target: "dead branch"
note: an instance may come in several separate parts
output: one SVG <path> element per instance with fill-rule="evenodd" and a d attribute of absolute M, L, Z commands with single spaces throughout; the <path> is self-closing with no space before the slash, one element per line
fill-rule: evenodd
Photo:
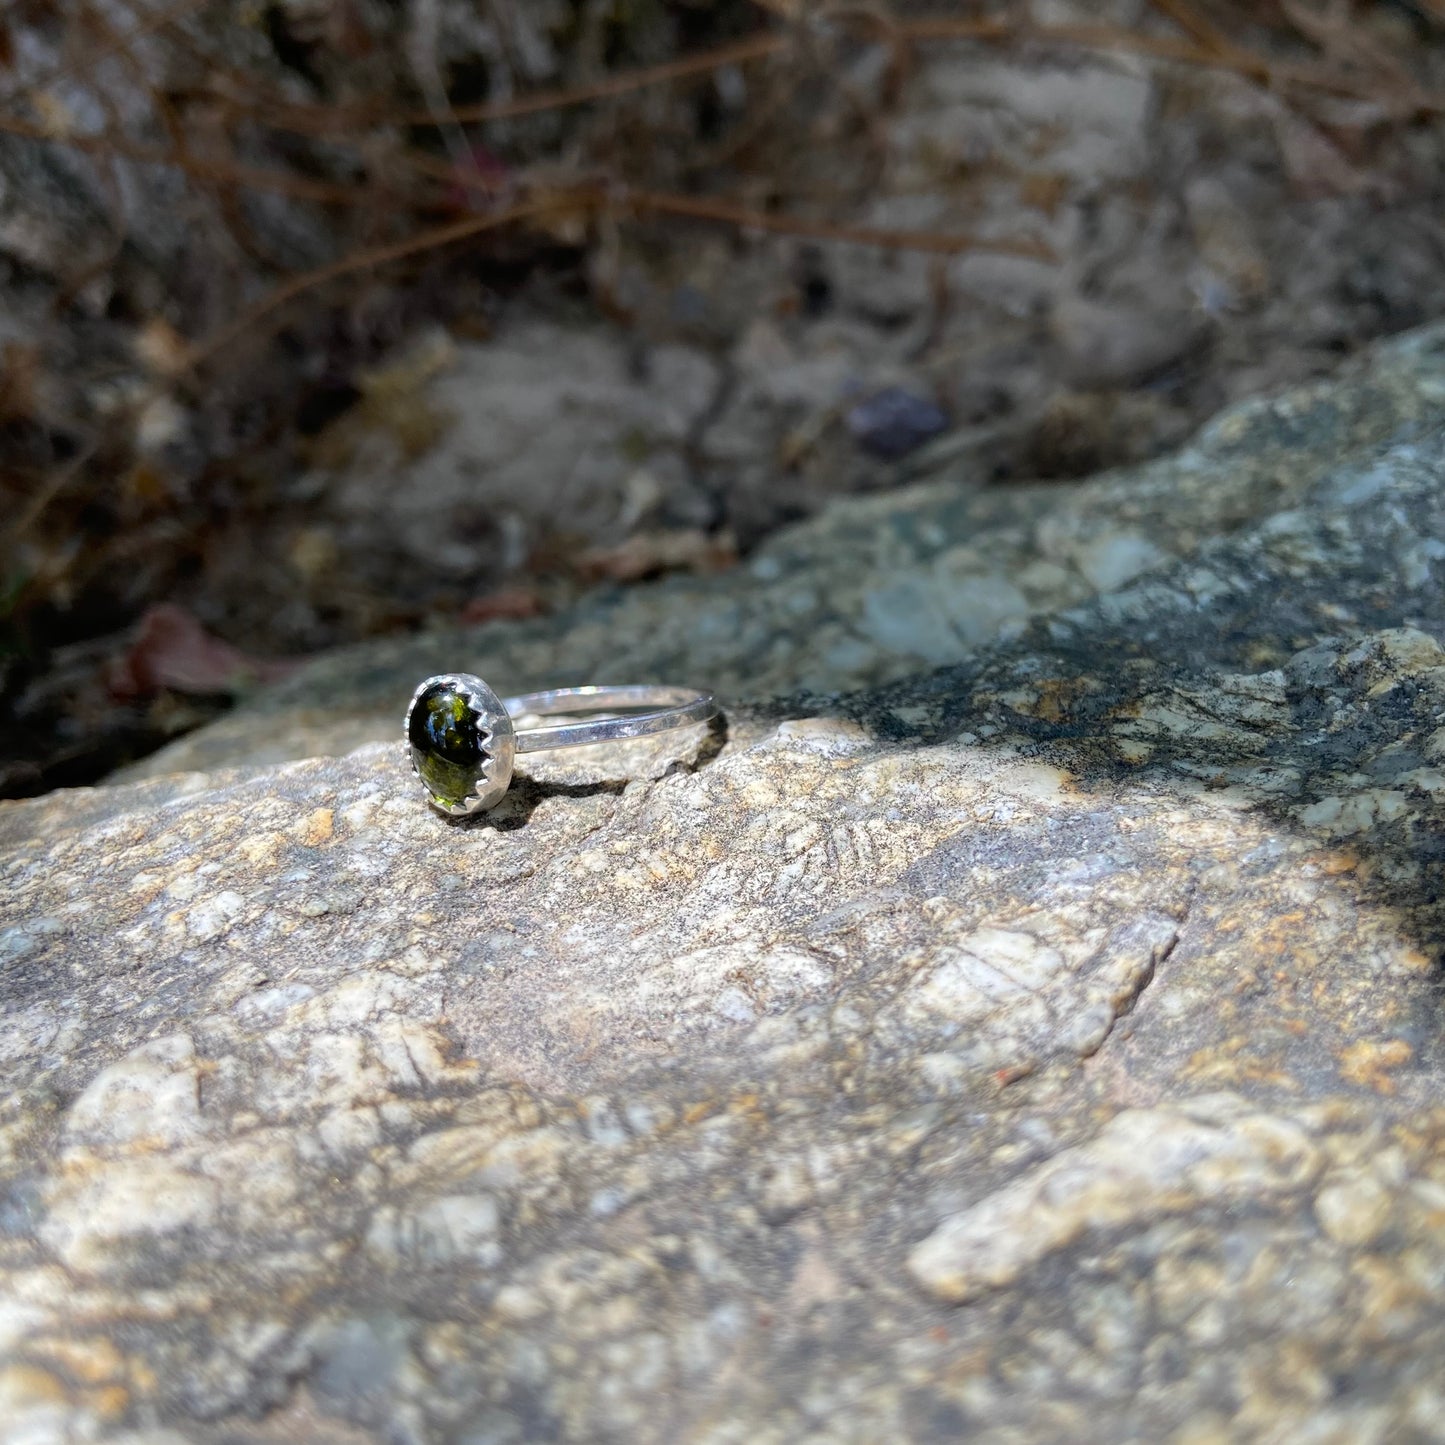
<path fill-rule="evenodd" d="M 1197 42 L 1146 34 L 1110 26 L 1080 25 L 1033 26 L 1004 22 L 958 21 L 944 19 L 909 22 L 901 28 L 910 43 L 961 39 L 997 42 L 1009 41 L 1103 51 L 1119 51 L 1203 68 L 1229 70 L 1275 89 L 1293 85 L 1356 99 L 1379 99 L 1378 88 L 1322 66 L 1289 64 L 1271 60 L 1234 46 L 1222 51 Z M 1418 90 L 1409 95 L 1410 110 L 1416 115 L 1445 114 L 1445 97 Z"/>
<path fill-rule="evenodd" d="M 294 198 L 345 206 L 374 205 L 379 199 L 374 191 L 362 194 L 357 188 L 266 168 L 196 157 L 182 152 L 146 147 L 109 133 L 83 134 L 61 131 L 12 116 L 0 115 L 0 132 L 61 146 L 90 155 L 116 157 L 142 164 L 174 168 L 200 179 L 229 181 L 249 189 L 288 195 Z"/>
<path fill-rule="evenodd" d="M 758 230 L 811 239 L 946 255 L 977 251 L 1019 256 L 1046 261 L 1057 260 L 1055 253 L 1041 241 L 1031 237 L 989 238 L 967 233 L 951 233 L 846 225 L 763 211 L 715 198 L 626 190 L 617 197 L 621 204 L 635 212 L 715 221 L 744 230 Z"/>
<path fill-rule="evenodd" d="M 192 347 L 188 360 L 191 370 L 199 368 L 246 331 L 301 294 L 346 275 L 375 268 L 412 255 L 434 250 L 517 222 L 575 206 L 576 198 L 565 193 L 554 194 L 518 203 L 488 215 L 474 216 L 416 234 L 397 242 L 367 249 L 298 275 L 269 293 L 265 298 Z"/>
<path fill-rule="evenodd" d="M 457 122 L 470 123 L 507 119 L 578 105 L 697 75 L 728 65 L 741 65 L 779 53 L 791 42 L 787 35 L 770 32 L 727 45 L 719 46 L 701 54 L 609 76 L 591 83 L 519 97 L 511 100 L 457 108 L 452 112 Z M 435 123 L 428 112 L 415 112 L 402 117 L 402 123 L 421 126 Z"/>
<path fill-rule="evenodd" d="M 26 81 L 24 85 L 0 95 L 0 104 L 11 105 L 33 101 L 36 96 L 59 81 L 75 78 L 80 67 L 92 68 L 116 54 L 126 50 L 147 35 L 168 27 L 206 0 L 173 0 L 172 4 L 141 18 L 133 31 L 120 35 L 115 35 L 103 45 L 77 60 L 62 63 L 40 77 Z"/>

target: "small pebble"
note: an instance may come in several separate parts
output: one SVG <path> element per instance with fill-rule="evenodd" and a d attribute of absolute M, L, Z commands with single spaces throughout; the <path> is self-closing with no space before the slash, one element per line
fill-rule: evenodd
<path fill-rule="evenodd" d="M 894 460 L 907 455 L 947 428 L 949 418 L 935 402 L 913 394 L 899 387 L 888 387 L 859 401 L 848 409 L 845 419 L 849 431 L 861 448 L 879 457 Z"/>

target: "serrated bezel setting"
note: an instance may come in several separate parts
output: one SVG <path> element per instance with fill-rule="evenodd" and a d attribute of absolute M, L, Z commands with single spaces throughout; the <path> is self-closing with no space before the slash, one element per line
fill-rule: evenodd
<path fill-rule="evenodd" d="M 462 817 L 494 807 L 505 794 L 511 781 L 515 751 L 515 738 L 512 720 L 500 698 L 480 677 L 470 674 L 441 674 L 425 678 L 414 691 L 403 721 L 403 735 L 412 767 L 433 806 L 450 817 Z M 471 790 L 458 801 L 438 796 L 424 779 L 420 766 L 422 750 L 412 740 L 413 714 L 424 696 L 440 686 L 454 692 L 465 700 L 470 716 L 467 721 L 474 728 L 478 762 L 473 771 Z"/>

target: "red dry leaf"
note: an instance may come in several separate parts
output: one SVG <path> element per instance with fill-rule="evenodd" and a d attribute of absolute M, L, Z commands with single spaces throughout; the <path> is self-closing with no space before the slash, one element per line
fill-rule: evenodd
<path fill-rule="evenodd" d="M 299 662 L 253 657 L 212 635 L 189 613 L 174 604 L 159 604 L 147 610 L 126 653 L 109 667 L 106 680 L 111 694 L 120 699 L 133 699 L 152 695 L 163 690 L 202 695 L 234 694 L 261 683 L 276 681 L 294 671 Z"/>
<path fill-rule="evenodd" d="M 459 210 L 486 211 L 507 195 L 512 188 L 513 176 L 511 169 L 485 146 L 478 143 L 469 147 L 463 160 L 455 167 L 456 179 L 446 192 L 448 204 Z"/>
<path fill-rule="evenodd" d="M 497 620 L 521 620 L 542 615 L 546 610 L 544 599 L 534 588 L 516 587 L 496 591 L 470 600 L 461 608 L 459 620 L 468 625 Z"/>
<path fill-rule="evenodd" d="M 720 572 L 734 565 L 738 558 L 736 542 L 729 533 L 710 535 L 698 529 L 636 533 L 617 546 L 589 549 L 576 558 L 574 566 L 579 575 L 590 581 L 631 582 L 673 571 L 700 573 Z"/>

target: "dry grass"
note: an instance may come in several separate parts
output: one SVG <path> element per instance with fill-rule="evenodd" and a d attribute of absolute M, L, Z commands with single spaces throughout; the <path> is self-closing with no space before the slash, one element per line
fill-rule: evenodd
<path fill-rule="evenodd" d="M 1355 5 L 1282 0 L 1276 5 L 1194 5 L 1187 0 L 1153 0 L 1164 29 L 1033 25 L 1022 3 L 984 17 L 898 18 L 882 5 L 760 3 L 759 33 L 665 62 L 500 101 L 417 110 L 395 95 L 309 105 L 273 93 L 261 78 L 217 64 L 213 79 L 219 119 L 343 146 L 359 179 L 347 182 L 253 165 L 210 148 L 204 155 L 190 148 L 172 103 L 153 88 L 148 128 L 170 135 L 169 145 L 137 137 L 113 117 L 97 129 L 83 128 L 53 100 L 53 89 L 155 37 L 186 46 L 184 22 L 207 8 L 207 0 L 184 0 L 150 11 L 134 6 L 135 28 L 119 36 L 103 20 L 99 5 L 74 3 L 73 59 L 65 66 L 4 96 L 0 131 L 40 144 L 180 171 L 214 192 L 265 192 L 324 206 L 393 215 L 406 233 L 285 279 L 234 322 L 195 341 L 193 363 L 208 361 L 236 337 L 317 286 L 500 229 L 564 215 L 589 228 L 601 217 L 677 216 L 740 228 L 947 254 L 979 248 L 1038 257 L 1047 249 L 1028 235 L 1004 238 L 855 226 L 797 213 L 779 185 L 780 203 L 764 210 L 732 196 L 661 190 L 648 183 L 646 155 L 620 166 L 618 157 L 570 156 L 560 169 L 554 158 L 513 170 L 503 186 L 445 157 L 444 150 L 395 142 L 402 131 L 492 124 L 629 98 L 649 89 L 705 80 L 727 67 L 774 65 L 772 84 L 796 88 L 800 70 L 824 79 L 835 73 L 838 47 L 871 39 L 891 47 L 895 68 L 907 68 L 917 46 L 942 42 L 1024 46 L 1047 50 L 1131 53 L 1166 63 L 1235 71 L 1307 111 L 1311 98 L 1322 95 L 1368 102 L 1396 121 L 1445 112 L 1445 98 L 1425 90 L 1412 76 L 1407 57 L 1363 36 Z M 1286 62 L 1229 37 L 1261 28 L 1290 33 L 1315 53 L 1310 59 Z M 480 204 L 496 210 L 434 225 L 438 213 L 467 211 Z M 384 166 L 368 163 L 380 150 Z"/>

